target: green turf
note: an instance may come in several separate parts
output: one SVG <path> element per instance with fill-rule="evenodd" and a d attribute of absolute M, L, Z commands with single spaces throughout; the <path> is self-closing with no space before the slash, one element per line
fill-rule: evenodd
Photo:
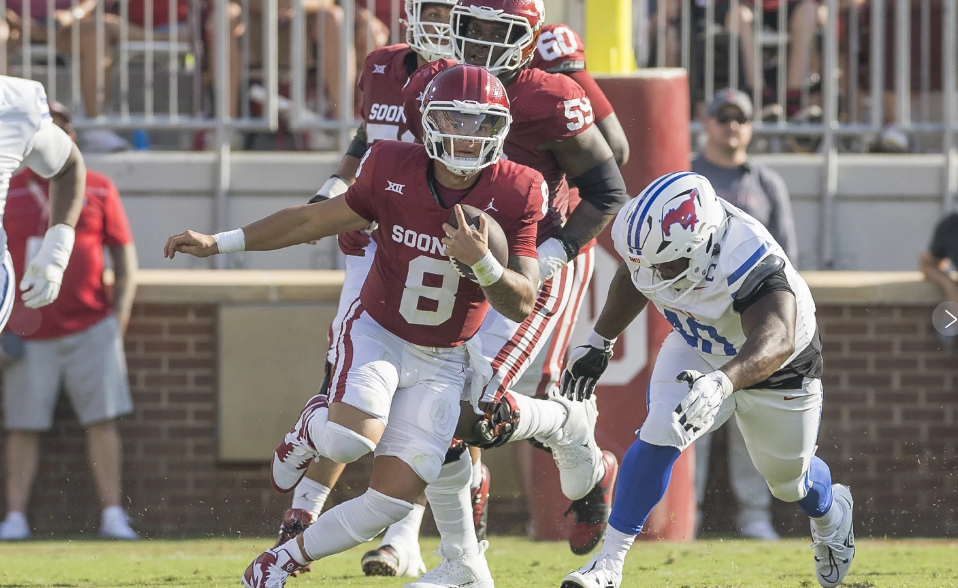
<path fill-rule="evenodd" d="M 249 561 L 271 543 L 267 539 L 217 540 L 218 539 L 173 541 L 145 540 L 135 543 L 88 541 L 43 541 L 0 545 L 0 588 L 28 586 L 63 587 L 170 587 L 177 586 L 236 587 Z M 632 549 L 626 567 L 624 587 L 816 587 L 808 542 L 793 540 L 772 543 L 720 540 L 694 543 L 639 543 Z M 857 560 L 845 583 L 851 588 L 958 587 L 958 542 L 859 540 Z M 511 538 L 493 538 L 488 557 L 498 588 L 557 587 L 563 575 L 586 562 L 586 558 L 573 556 L 562 543 L 537 543 Z M 365 546 L 314 564 L 315 572 L 289 582 L 289 586 L 342 586 L 388 588 L 404 586 L 403 579 L 363 578 L 358 562 Z M 429 538 L 423 541 L 427 565 L 435 565 L 439 560 L 429 552 L 437 547 L 437 539 Z"/>

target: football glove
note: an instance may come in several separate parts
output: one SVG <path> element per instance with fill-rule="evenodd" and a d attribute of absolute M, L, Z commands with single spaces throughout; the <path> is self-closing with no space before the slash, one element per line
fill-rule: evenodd
<path fill-rule="evenodd" d="M 615 339 L 609 340 L 593 332 L 589 337 L 585 345 L 576 347 L 570 354 L 567 365 L 562 374 L 560 389 L 562 395 L 573 401 L 581 401 L 590 399 L 599 379 L 606 369 L 612 356 Z"/>
<path fill-rule="evenodd" d="M 65 224 L 57 224 L 47 230 L 38 253 L 30 262 L 19 285 L 20 289 L 23 293 L 21 297 L 25 306 L 36 309 L 51 304 L 58 296 L 64 273 L 71 255 L 75 239 L 75 229 Z"/>
<path fill-rule="evenodd" d="M 696 433 L 704 429 L 708 429 L 713 423 L 724 400 L 733 393 L 733 387 L 731 382 L 725 374 L 720 370 L 705 374 L 692 370 L 687 370 L 680 373 L 676 378 L 676 382 L 686 382 L 689 386 L 690 390 L 673 412 L 677 415 L 678 423 L 687 431 L 691 430 Z"/>
<path fill-rule="evenodd" d="M 343 255 L 365 257 L 365 249 L 370 243 L 371 239 L 369 233 L 364 230 L 357 230 L 338 234 L 338 245 Z"/>

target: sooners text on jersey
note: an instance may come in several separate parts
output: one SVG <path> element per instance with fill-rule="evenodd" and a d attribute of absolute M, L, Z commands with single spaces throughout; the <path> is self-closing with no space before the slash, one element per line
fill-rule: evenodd
<path fill-rule="evenodd" d="M 569 212 L 569 187 L 564 173 L 554 155 L 549 151 L 537 149 L 542 143 L 567 139 L 583 132 L 593 124 L 594 116 L 590 102 L 581 88 L 567 76 L 548 73 L 542 70 L 525 68 L 506 86 L 513 121 L 505 141 L 504 154 L 509 160 L 532 168 L 542 174 L 548 185 L 550 194 L 549 211 L 539 226 L 537 238 L 540 243 L 551 237 L 566 220 Z M 422 94 L 429 82 L 440 72 L 456 64 L 454 60 L 444 59 L 423 66 L 412 75 L 404 91 L 405 112 L 411 129 L 419 139 L 422 135 L 420 110 Z"/>
<path fill-rule="evenodd" d="M 362 71 L 356 84 L 363 97 L 361 113 L 366 125 L 367 147 L 378 140 L 399 140 L 407 142 L 414 142 L 414 135 L 410 132 L 403 106 L 403 89 L 409 78 L 410 70 L 408 64 L 411 60 L 413 72 L 417 65 L 417 55 L 407 44 L 398 44 L 380 48 L 372 52 L 366 57 Z"/>
<path fill-rule="evenodd" d="M 386 141 L 375 144 L 364 156 L 355 182 L 345 194 L 347 204 L 364 219 L 379 224 L 373 235 L 379 247 L 360 295 L 362 305 L 371 317 L 390 332 L 413 344 L 432 347 L 449 347 L 461 344 L 476 333 L 489 308 L 481 287 L 459 275 L 444 253 L 442 224 L 449 218 L 451 210 L 440 205 L 428 186 L 427 171 L 431 161 L 422 145 Z M 484 210 L 499 223 L 509 242 L 510 255 L 537 258 L 535 236 L 537 224 L 542 217 L 543 185 L 541 175 L 530 169 L 508 161 L 500 161 L 484 170 L 477 184 L 460 202 Z"/>

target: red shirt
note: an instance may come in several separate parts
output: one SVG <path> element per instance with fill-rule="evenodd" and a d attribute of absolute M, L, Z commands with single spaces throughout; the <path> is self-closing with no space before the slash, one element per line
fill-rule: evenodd
<path fill-rule="evenodd" d="M 362 94 L 361 116 L 364 121 L 367 138 L 367 147 L 379 140 L 387 139 L 414 142 L 416 137 L 409 131 L 403 107 L 403 90 L 411 75 L 418 67 L 417 56 L 409 46 L 404 44 L 398 44 L 380 48 L 372 52 L 366 57 L 363 68 L 357 81 L 357 88 Z"/>
<path fill-rule="evenodd" d="M 392 141 L 379 141 L 367 151 L 357 173 L 357 179 L 344 196 L 350 208 L 365 219 L 379 224 L 373 235 L 378 246 L 372 267 L 359 295 L 363 309 L 386 330 L 412 344 L 433 347 L 454 347 L 471 338 L 479 328 L 489 308 L 482 289 L 471 281 L 461 278 L 445 253 L 442 228 L 452 211 L 440 205 L 429 190 L 426 173 L 431 161 L 422 145 Z M 510 256 L 522 256 L 537 259 L 535 244 L 537 223 L 543 216 L 543 181 L 540 173 L 508 161 L 501 160 L 482 171 L 479 181 L 460 202 L 484 210 L 498 222 L 507 238 Z"/>
<path fill-rule="evenodd" d="M 169 25 L 171 23 L 169 13 L 169 4 L 168 0 L 154 0 L 152 5 L 153 27 L 160 27 Z M 146 4 L 145 0 L 131 0 L 129 3 L 129 21 L 144 28 L 146 21 Z M 176 22 L 181 23 L 187 22 L 188 18 L 189 4 L 188 0 L 177 0 L 176 5 L 177 18 Z M 182 39 L 183 33 L 179 33 Z"/>
<path fill-rule="evenodd" d="M 118 191 L 110 179 L 99 173 L 88 171 L 84 201 L 76 231 L 75 245 L 56 302 L 40 309 L 41 319 L 39 328 L 34 333 L 22 333 L 26 339 L 48 339 L 61 337 L 84 330 L 103 320 L 112 310 L 111 302 L 102 280 L 104 265 L 103 246 L 116 247 L 132 243 L 132 237 L 127 218 Z M 17 277 L 24 274 L 28 238 L 35 237 L 42 238 L 48 228 L 48 214 L 45 207 L 48 196 L 48 182 L 27 169 L 11 178 L 3 221 L 8 238 L 8 245 Z M 24 310 L 18 289 L 15 312 Z"/>
<path fill-rule="evenodd" d="M 565 174 L 552 152 L 538 148 L 542 143 L 568 139 L 583 132 L 594 123 L 594 114 L 591 103 L 582 88 L 568 76 L 548 73 L 540 69 L 524 68 L 506 87 L 513 121 L 504 143 L 504 157 L 511 161 L 530 167 L 543 175 L 549 187 L 550 196 L 549 209 L 538 227 L 538 244 L 553 236 L 566 220 L 570 211 L 569 188 Z M 442 71 L 457 64 L 452 59 L 442 59 L 423 66 L 414 73 L 403 91 L 405 112 L 410 130 L 421 137 L 422 131 L 420 107 L 422 94 L 429 82 Z"/>

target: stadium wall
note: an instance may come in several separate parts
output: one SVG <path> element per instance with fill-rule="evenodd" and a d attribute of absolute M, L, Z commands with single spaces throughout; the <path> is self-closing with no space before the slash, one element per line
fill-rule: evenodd
<path fill-rule="evenodd" d="M 124 444 L 124 504 L 133 514 L 136 527 L 150 535 L 270 535 L 289 498 L 270 489 L 267 459 L 225 461 L 219 440 L 224 426 L 257 434 L 261 421 L 224 422 L 218 415 L 234 390 L 221 390 L 221 364 L 222 308 L 264 307 L 297 309 L 326 305 L 336 299 L 340 274 L 333 272 L 221 272 L 145 271 L 125 344 L 136 411 L 120 423 Z M 836 479 L 852 486 L 859 511 L 856 524 L 859 535 L 941 536 L 958 534 L 958 398 L 953 391 L 958 382 L 958 367 L 953 350 L 940 343 L 929 318 L 941 295 L 914 273 L 810 273 L 805 273 L 818 303 L 826 359 L 825 402 L 819 452 L 831 465 Z M 65 398 L 60 400 L 54 431 L 42 437 L 43 459 L 31 506 L 31 520 L 38 534 L 91 533 L 97 530 L 98 508 L 86 462 L 84 437 Z M 510 453 L 488 454 L 495 481 L 490 523 L 496 532 L 523 532 L 526 519 Z M 282 371 L 271 370 L 276 386 L 241 402 L 264 402 L 291 423 L 301 406 L 273 401 L 288 380 Z M 349 468 L 333 500 L 354 496 L 364 489 L 370 463 Z M 808 526 L 790 505 L 775 504 L 777 524 L 788 534 L 805 535 Z M 707 520 L 719 532 L 731 506 L 727 493 L 718 490 L 710 495 Z M 325 339 L 325 325 L 315 324 L 300 329 L 316 342 Z M 292 334 L 289 341 L 263 341 L 259 344 L 295 346 L 300 334 Z M 256 447 L 257 455 L 269 456 L 273 443 Z M 316 360 L 311 352 L 300 360 L 306 367 Z M 712 477 L 711 488 L 722 486 L 721 474 Z M 295 393 L 307 398 L 313 391 L 306 387 Z"/>
<path fill-rule="evenodd" d="M 835 233 L 836 269 L 862 271 L 906 271 L 916 268 L 919 254 L 928 244 L 933 226 L 941 214 L 943 188 L 942 155 L 839 155 Z M 167 236 L 188 228 L 213 231 L 215 162 L 212 153 L 135 152 L 126 154 L 89 157 L 89 166 L 112 177 L 119 187 L 131 221 L 142 268 L 209 268 L 210 261 L 183 257 L 171 261 L 162 259 L 162 246 Z M 304 202 L 334 172 L 339 161 L 334 154 L 268 153 L 234 153 L 231 157 L 231 186 L 228 211 L 229 225 L 236 226 L 251 222 L 280 208 Z M 753 160 L 765 163 L 782 174 L 791 193 L 798 232 L 799 256 L 797 266 L 804 270 L 819 269 L 820 209 L 823 163 L 821 155 L 756 155 Z M 248 269 L 330 269 L 338 266 L 335 243 L 328 239 L 315 246 L 300 246 L 281 252 L 230 255 L 230 267 Z M 889 240 L 887 227 L 893 231 L 894 247 Z"/>

